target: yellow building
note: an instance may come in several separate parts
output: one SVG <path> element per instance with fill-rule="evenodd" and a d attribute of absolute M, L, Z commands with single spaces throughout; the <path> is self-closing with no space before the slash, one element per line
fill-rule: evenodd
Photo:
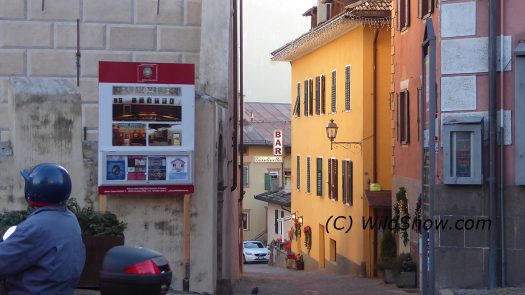
<path fill-rule="evenodd" d="M 255 199 L 255 196 L 267 192 L 291 187 L 290 146 L 290 104 L 278 103 L 268 103 L 246 102 L 244 106 L 244 114 L 243 141 L 244 145 L 243 158 L 244 188 L 245 194 L 243 200 L 243 240 L 260 240 L 264 242 L 271 241 L 275 236 L 273 223 L 275 216 L 281 217 L 290 214 L 284 208 L 270 208 L 268 203 Z M 285 150 L 282 156 L 275 156 L 273 152 L 274 138 L 273 130 L 282 130 L 283 145 Z"/>
<path fill-rule="evenodd" d="M 392 164 L 392 136 L 390 108 L 390 0 L 358 1 L 345 7 L 338 15 L 334 9 L 336 1 L 318 1 L 318 5 L 305 13 L 320 22 L 308 32 L 272 53 L 274 61 L 290 61 L 292 69 L 292 213 L 296 213 L 297 220 L 302 220 L 301 234 L 293 243 L 293 251 L 303 254 L 306 269 L 324 268 L 338 273 L 373 276 L 377 273 L 374 268 L 377 262 L 379 241 L 382 231 L 363 229 L 363 221 L 370 216 L 390 215 Z M 327 135 L 327 126 L 332 120 L 338 127 L 336 136 L 332 144 Z M 304 229 L 307 225 L 312 229 L 311 250 L 306 249 Z M 378 192 L 368 192 L 369 183 L 379 183 L 383 190 Z M 325 15 L 336 15 L 324 20 Z"/>

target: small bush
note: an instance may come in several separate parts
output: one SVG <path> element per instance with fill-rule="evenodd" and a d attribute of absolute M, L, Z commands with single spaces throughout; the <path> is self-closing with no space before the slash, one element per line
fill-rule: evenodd
<path fill-rule="evenodd" d="M 396 241 L 393 235 L 390 231 L 385 231 L 380 242 L 380 252 L 381 250 L 378 266 L 378 270 L 383 271 L 386 269 L 391 269 L 395 267 L 397 251 Z"/>
<path fill-rule="evenodd" d="M 104 235 L 117 236 L 122 236 L 126 227 L 126 224 L 118 220 L 117 216 L 110 212 L 102 212 L 96 211 L 91 207 L 80 207 L 74 198 L 71 198 L 67 204 L 68 208 L 75 214 L 79 222 L 81 230 L 83 235 L 98 236 Z M 27 210 L 13 211 L 5 211 L 0 214 L 0 234 L 2 234 L 10 227 L 18 224 L 25 220 L 28 216 L 35 208 L 33 207 L 28 207 Z"/>

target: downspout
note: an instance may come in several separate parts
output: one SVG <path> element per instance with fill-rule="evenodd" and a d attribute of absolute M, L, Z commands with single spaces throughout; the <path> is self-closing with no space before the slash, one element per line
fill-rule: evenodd
<path fill-rule="evenodd" d="M 373 183 L 377 183 L 378 179 L 377 174 L 377 115 L 377 41 L 379 33 L 379 30 L 376 29 L 375 32 L 373 44 L 373 146 Z"/>
<path fill-rule="evenodd" d="M 504 102 L 505 92 L 504 67 L 505 69 L 503 54 L 504 56 L 504 44 L 503 40 L 504 36 L 504 2 L 502 0 L 500 10 L 500 29 L 502 38 L 500 44 L 501 61 L 500 84 L 500 107 L 501 111 L 500 120 L 500 177 L 499 181 L 500 191 L 500 223 L 501 245 L 501 286 L 506 287 L 506 270 L 505 231 L 504 188 L 504 172 L 505 174 L 504 165 Z"/>
<path fill-rule="evenodd" d="M 242 173 L 239 174 L 240 194 L 239 202 L 242 202 L 244 195 L 244 176 L 243 172 L 244 158 L 243 130 L 244 116 L 244 104 L 243 81 L 243 0 L 239 0 L 239 51 L 239 119 L 239 153 L 240 163 L 239 163 Z"/>
<path fill-rule="evenodd" d="M 232 141 L 233 147 L 233 153 L 232 158 L 233 162 L 232 185 L 230 189 L 231 191 L 235 191 L 237 188 L 238 166 L 238 126 L 237 122 L 238 114 L 238 56 L 237 49 L 238 45 L 237 38 L 237 18 L 238 14 L 237 9 L 237 0 L 233 0 L 232 8 L 233 10 L 232 31 L 233 53 L 232 63 L 233 71 L 233 90 L 234 94 L 233 101 L 233 137 Z"/>
<path fill-rule="evenodd" d="M 488 42 L 489 84 L 489 101 L 488 105 L 489 125 L 489 206 L 489 216 L 490 220 L 497 221 L 497 205 L 496 178 L 496 156 L 497 140 L 496 135 L 497 127 L 496 94 L 496 60 L 497 56 L 496 47 L 497 41 L 496 37 L 497 15 L 497 0 L 489 0 L 489 35 Z M 488 264 L 488 277 L 489 288 L 494 290 L 498 285 L 498 278 L 497 273 L 498 261 L 498 227 L 496 226 L 490 230 L 490 238 Z"/>

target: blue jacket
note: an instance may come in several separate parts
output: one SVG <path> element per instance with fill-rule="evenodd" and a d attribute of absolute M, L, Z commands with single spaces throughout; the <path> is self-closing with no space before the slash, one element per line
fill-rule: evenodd
<path fill-rule="evenodd" d="M 82 240 L 80 227 L 76 216 L 64 206 L 51 206 L 36 209 L 29 215 L 27 219 L 18 225 L 15 232 L 5 241 L 0 242 L 0 278 L 5 280 L 5 287 L 8 295 L 72 295 L 82 273 L 85 260 L 85 247 Z"/>

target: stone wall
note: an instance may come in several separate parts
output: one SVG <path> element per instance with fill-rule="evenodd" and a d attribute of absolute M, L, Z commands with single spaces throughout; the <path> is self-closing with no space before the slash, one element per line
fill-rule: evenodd
<path fill-rule="evenodd" d="M 5 82 L 9 76 L 55 77 L 66 78 L 76 83 L 77 70 L 76 64 L 77 28 L 76 20 L 80 19 L 80 91 L 82 99 L 82 127 L 87 127 L 85 136 L 88 141 L 98 139 L 98 61 L 104 60 L 119 61 L 142 61 L 191 63 L 196 65 L 196 73 L 198 78 L 201 26 L 201 0 L 160 0 L 157 15 L 157 1 L 142 0 L 0 0 L 0 141 L 5 142 L 9 139 L 9 123 L 10 119 Z"/>
<path fill-rule="evenodd" d="M 31 144 L 34 140 L 30 136 L 19 142 L 31 128 L 43 128 L 43 122 L 55 112 L 69 109 L 68 115 L 75 117 L 72 137 L 63 136 L 61 129 L 51 128 L 48 140 L 59 140 L 73 145 L 75 163 L 67 164 L 75 169 L 74 186 L 81 203 L 91 202 L 98 209 L 97 176 L 98 114 L 98 61 L 170 62 L 196 64 L 196 97 L 195 192 L 191 197 L 190 291 L 219 295 L 218 283 L 228 286 L 239 278 L 238 231 L 239 199 L 238 190 L 230 193 L 232 172 L 231 135 L 232 124 L 230 107 L 235 93 L 231 88 L 231 0 L 31 0 L 0 0 L 0 170 L 9 172 L 0 174 L 0 208 L 17 209 L 25 205 L 21 196 L 22 185 L 17 170 L 21 166 L 46 159 L 60 161 L 56 146 L 47 142 L 36 148 Z M 181 291 L 184 272 L 183 260 L 182 223 L 183 202 L 181 196 L 108 196 L 107 208 L 128 224 L 125 234 L 126 244 L 148 247 L 162 252 L 169 260 L 173 270 L 173 288 Z M 32 116 L 32 110 L 9 108 L 16 101 L 8 91 L 8 82 L 11 77 L 24 78 L 43 78 L 44 84 L 51 80 L 63 81 L 78 94 L 60 107 L 47 106 L 39 111 L 37 98 L 33 104 L 39 115 L 25 125 L 21 125 L 23 118 Z M 76 88 L 76 69 L 77 19 L 80 19 L 80 86 Z M 57 158 L 44 158 L 50 154 L 58 154 Z M 31 158 L 24 158 L 25 154 L 38 155 Z M 16 159 L 24 159 L 19 165 Z"/>

